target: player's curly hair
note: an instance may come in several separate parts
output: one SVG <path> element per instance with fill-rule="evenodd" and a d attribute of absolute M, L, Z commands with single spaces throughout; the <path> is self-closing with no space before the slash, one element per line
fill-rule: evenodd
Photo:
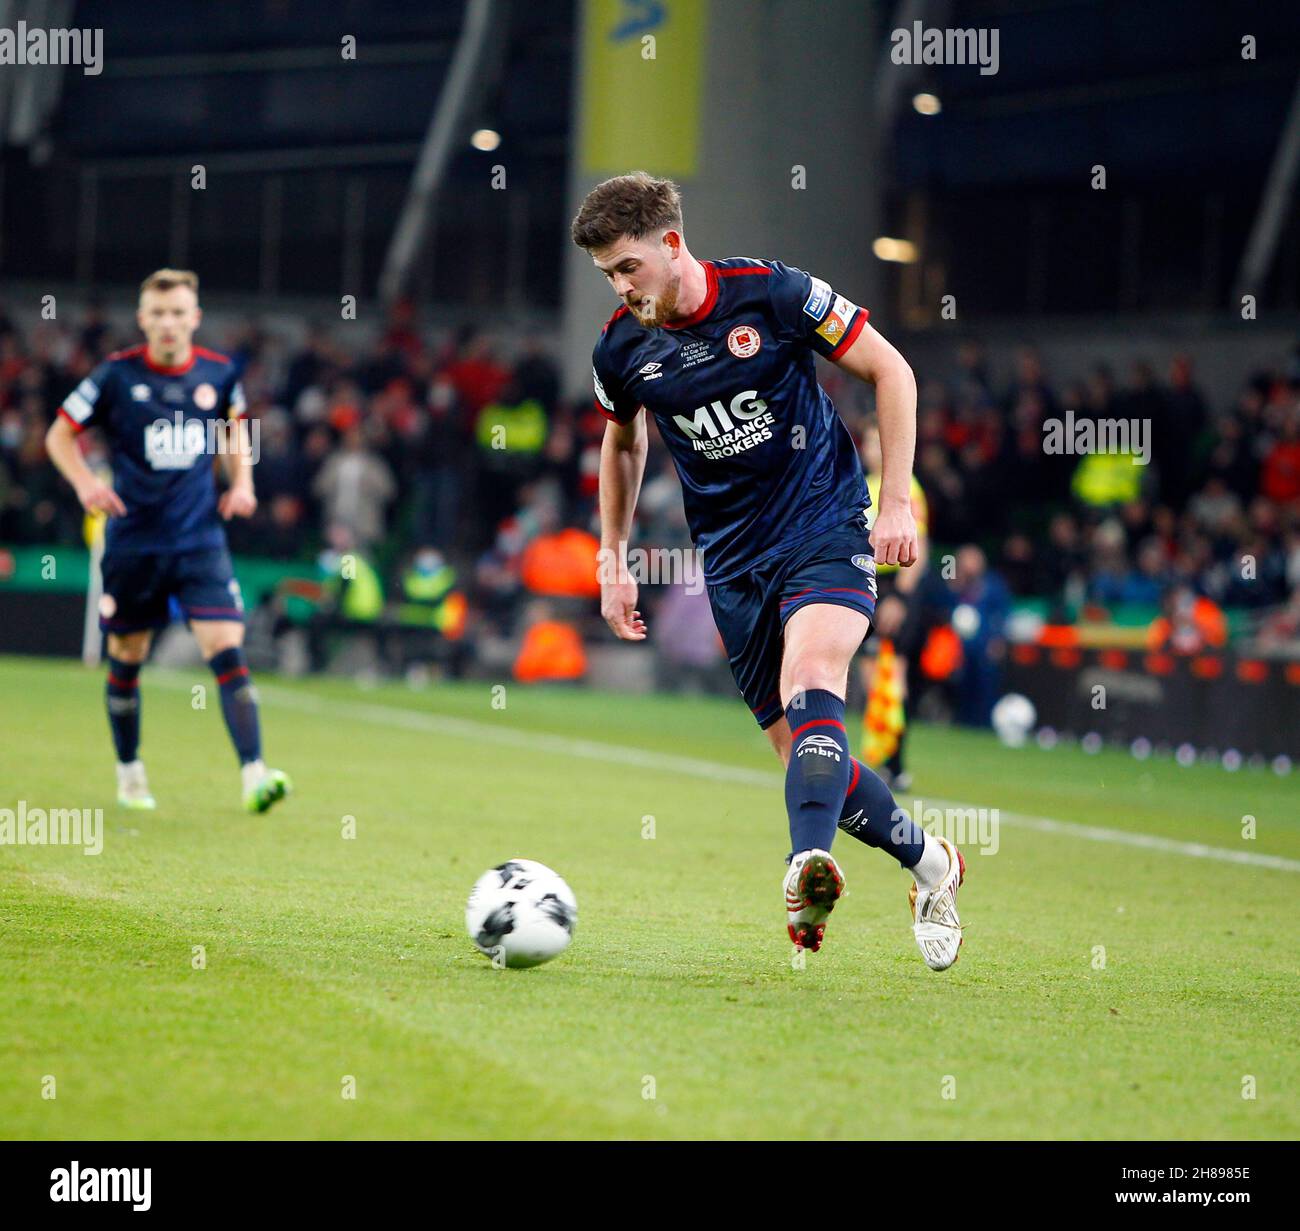
<path fill-rule="evenodd" d="M 679 187 L 671 180 L 652 177 L 643 170 L 605 180 L 588 193 L 571 225 L 571 237 L 576 246 L 587 251 L 605 247 L 624 237 L 637 240 L 666 228 L 683 226 Z"/>

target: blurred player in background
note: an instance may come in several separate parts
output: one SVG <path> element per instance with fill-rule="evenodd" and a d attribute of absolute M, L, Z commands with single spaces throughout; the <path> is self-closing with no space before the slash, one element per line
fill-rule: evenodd
<path fill-rule="evenodd" d="M 249 812 L 264 812 L 290 791 L 288 776 L 263 764 L 257 701 L 243 651 L 243 606 L 220 521 L 254 514 L 253 463 L 243 394 L 229 358 L 191 343 L 201 319 L 197 276 L 189 271 L 161 269 L 142 283 L 136 319 L 147 343 L 110 356 L 66 398 L 45 438 L 50 458 L 73 487 L 86 513 L 103 513 L 109 518 L 102 567 L 103 591 L 99 606 L 100 627 L 107 635 L 107 710 L 117 757 L 118 802 L 141 810 L 155 807 L 139 752 L 141 718 L 138 679 L 155 631 L 168 623 L 170 599 L 177 601 L 217 682 L 225 721 L 240 763 L 242 799 Z M 97 476 L 82 459 L 76 435 L 91 425 L 102 429 L 110 452 L 114 485 Z M 220 455 L 229 487 L 219 498 L 211 453 Z"/>
<path fill-rule="evenodd" d="M 917 552 L 913 565 L 905 570 L 883 561 L 876 562 L 879 591 L 875 612 L 876 654 L 860 657 L 861 678 L 867 694 L 863 728 L 863 753 L 868 764 L 880 767 L 881 775 L 895 792 L 909 790 L 913 777 L 905 770 L 904 757 L 910 702 L 908 683 L 909 664 L 916 661 L 924 644 L 927 628 L 921 606 L 921 586 L 928 563 L 928 512 L 925 494 L 916 476 L 911 475 L 909 496 L 913 518 L 917 529 Z M 863 436 L 861 457 L 872 507 L 879 508 L 883 461 L 878 428 L 872 423 Z"/>
<path fill-rule="evenodd" d="M 593 352 L 595 400 L 608 419 L 599 471 L 602 548 L 619 566 L 602 570 L 602 613 L 619 638 L 642 641 L 648 632 L 637 607 L 637 585 L 622 565 L 649 447 L 643 408 L 651 411 L 679 472 L 692 539 L 703 557 L 709 599 L 737 684 L 786 768 L 785 796 L 792 850 L 783 888 L 790 936 L 796 947 L 816 950 L 845 880 L 830 850 L 837 826 L 894 856 L 915 878 L 910 892 L 917 942 L 928 965 L 943 970 L 956 960 L 962 937 L 954 899 L 965 870 L 961 855 L 945 838 L 928 835 L 899 808 L 882 779 L 851 756 L 844 722 L 848 667 L 867 633 L 875 608 L 875 556 L 889 564 L 913 565 L 918 548 L 909 488 L 915 437 L 916 387 L 907 361 L 866 322 L 867 313 L 818 279 L 777 261 L 736 258 L 700 262 L 686 248 L 677 186 L 641 172 L 608 180 L 590 191 L 572 225 L 572 241 L 588 253 L 623 303 L 606 324 Z M 868 497 L 854 442 L 816 379 L 816 353 L 875 385 L 884 463 L 877 518 L 870 536 L 865 515 Z"/>

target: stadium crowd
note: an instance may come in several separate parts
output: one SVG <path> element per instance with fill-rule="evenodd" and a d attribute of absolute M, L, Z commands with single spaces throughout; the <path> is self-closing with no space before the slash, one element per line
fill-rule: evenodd
<path fill-rule="evenodd" d="M 1143 362 L 1121 375 L 1097 365 L 1084 382 L 1053 382 L 1031 346 L 1018 352 L 1009 381 L 1000 383 L 979 343 L 968 340 L 956 350 L 950 372 L 920 372 L 916 473 L 928 498 L 930 539 L 944 548 L 976 542 L 1015 598 L 1037 597 L 1060 609 L 1158 603 L 1179 592 L 1255 613 L 1264 635 L 1286 640 L 1300 635 L 1300 349 L 1272 370 L 1247 374 L 1232 405 L 1209 406 L 1187 356 L 1176 356 L 1163 376 Z M 232 551 L 310 563 L 327 548 L 368 552 L 389 576 L 416 556 L 454 561 L 473 612 L 508 633 L 525 604 L 524 557 L 531 542 L 567 528 L 594 533 L 602 418 L 590 402 L 562 399 L 558 371 L 540 338 L 527 339 L 507 362 L 488 336 L 469 330 L 434 336 L 403 303 L 371 345 L 356 348 L 346 340 L 346 327 L 313 325 L 293 343 L 250 321 L 205 340 L 235 358 L 260 432 L 257 516 L 229 526 Z M 74 324 L 42 321 L 22 330 L 0 305 L 0 543 L 79 542 L 83 521 L 74 497 L 44 456 L 43 432 L 64 396 L 106 353 L 134 342 L 92 304 Z M 1134 465 L 1131 457 L 1047 452 L 1045 427 L 1069 414 L 1074 421 L 1131 420 L 1149 424 L 1150 465 Z M 674 469 L 651 427 L 652 450 L 638 513 L 638 540 L 658 547 L 689 546 Z M 870 391 L 828 364 L 821 379 L 856 436 L 870 429 Z"/>

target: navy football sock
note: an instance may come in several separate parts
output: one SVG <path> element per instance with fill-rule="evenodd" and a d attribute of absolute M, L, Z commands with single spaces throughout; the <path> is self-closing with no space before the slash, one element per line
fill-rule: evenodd
<path fill-rule="evenodd" d="M 119 763 L 128 763 L 137 760 L 140 728 L 140 703 L 138 689 L 138 678 L 142 664 L 124 662 L 110 655 L 107 660 L 106 705 L 113 739 Z"/>
<path fill-rule="evenodd" d="M 839 825 L 845 832 L 869 845 L 886 851 L 895 857 L 903 868 L 911 870 L 921 857 L 925 844 L 924 833 L 904 809 L 898 807 L 890 789 L 872 769 L 854 759 Z"/>
<path fill-rule="evenodd" d="M 242 648 L 231 647 L 217 653 L 208 663 L 219 686 L 223 714 L 228 730 L 241 764 L 261 759 L 260 728 L 257 703 Z"/>
<path fill-rule="evenodd" d="M 790 829 L 792 854 L 813 848 L 829 850 L 841 815 L 850 775 L 850 755 L 844 721 L 845 703 L 831 691 L 816 689 L 797 694 L 785 711 L 792 737 L 791 754 L 786 774 L 785 793 Z"/>

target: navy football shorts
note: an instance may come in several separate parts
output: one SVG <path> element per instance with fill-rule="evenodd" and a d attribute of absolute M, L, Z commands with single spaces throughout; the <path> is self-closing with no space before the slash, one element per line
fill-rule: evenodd
<path fill-rule="evenodd" d="M 858 513 L 842 525 L 819 534 L 729 580 L 706 586 L 714 618 L 728 655 L 733 677 L 760 726 L 766 729 L 784 715 L 779 690 L 784 624 L 801 607 L 815 603 L 842 605 L 874 618 L 876 595 L 875 563 L 865 516 Z"/>
<path fill-rule="evenodd" d="M 185 620 L 243 620 L 243 603 L 227 549 L 217 548 L 175 553 L 115 554 L 107 550 L 102 562 L 103 594 L 99 604 L 100 627 L 103 632 L 125 633 L 161 628 L 170 622 L 170 600 L 175 599 Z"/>

